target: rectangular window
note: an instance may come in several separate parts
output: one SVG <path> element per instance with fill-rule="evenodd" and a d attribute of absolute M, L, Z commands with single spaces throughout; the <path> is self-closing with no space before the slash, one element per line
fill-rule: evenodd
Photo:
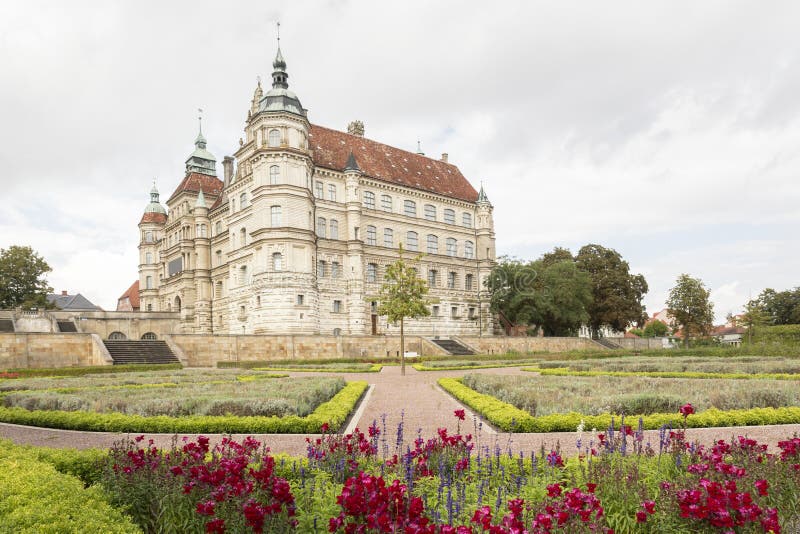
<path fill-rule="evenodd" d="M 340 300 L 334 300 L 332 309 L 333 313 L 341 313 L 342 309 L 342 301 Z"/>
<path fill-rule="evenodd" d="M 385 228 L 384 231 L 384 246 L 387 247 L 393 247 L 393 229 L 389 228 Z"/>
<path fill-rule="evenodd" d="M 319 199 L 323 199 L 323 183 L 319 181 L 315 181 L 315 197 Z"/>
<path fill-rule="evenodd" d="M 375 194 L 369 191 L 365 191 L 363 195 L 363 206 L 368 209 L 375 209 Z"/>
<path fill-rule="evenodd" d="M 431 234 L 427 236 L 427 252 L 430 254 L 438 254 L 438 237 Z"/>
<path fill-rule="evenodd" d="M 381 196 L 381 204 L 383 211 L 391 212 L 392 210 L 392 197 L 389 195 L 385 194 Z"/>
<path fill-rule="evenodd" d="M 332 278 L 339 278 L 341 273 L 341 270 L 339 262 L 332 262 L 331 267 L 331 274 Z"/>
<path fill-rule="evenodd" d="M 473 275 L 468 273 L 465 277 L 465 290 L 469 291 L 473 289 Z"/>
<path fill-rule="evenodd" d="M 300 306 L 304 305 L 304 295 L 302 294 L 298 294 L 296 297 L 296 303 L 299 307 Z"/>
<path fill-rule="evenodd" d="M 329 184 L 328 187 L 328 200 L 331 201 L 336 201 L 336 185 L 334 184 Z"/>
<path fill-rule="evenodd" d="M 325 275 L 326 267 L 326 262 L 322 260 L 318 260 L 317 263 L 317 277 L 322 279 Z"/>
<path fill-rule="evenodd" d="M 281 206 L 271 206 L 270 212 L 271 216 L 271 226 L 274 228 L 281 226 Z"/>
<path fill-rule="evenodd" d="M 339 238 L 338 233 L 338 221 L 334 219 L 331 219 L 329 225 L 330 223 L 330 239 L 334 239 L 334 240 Z"/>
<path fill-rule="evenodd" d="M 451 308 L 451 318 L 458 318 L 458 307 L 454 306 L 452 307 Z"/>
<path fill-rule="evenodd" d="M 470 259 L 474 258 L 474 247 L 473 242 L 469 241 L 465 241 L 464 251 L 465 255 L 464 257 L 468 259 Z"/>
<path fill-rule="evenodd" d="M 366 245 L 377 245 L 376 227 L 369 225 L 366 232 Z"/>
<path fill-rule="evenodd" d="M 431 315 L 434 317 L 438 317 L 439 315 L 439 310 L 440 310 L 439 306 L 435 305 L 433 307 L 432 305 L 432 310 Z"/>
<path fill-rule="evenodd" d="M 405 200 L 404 203 L 404 214 L 408 216 L 416 217 L 416 204 L 414 201 L 410 200 Z"/>
<path fill-rule="evenodd" d="M 317 235 L 322 238 L 326 238 L 326 232 L 327 224 L 326 219 L 322 217 L 318 217 L 317 222 Z"/>
<path fill-rule="evenodd" d="M 469 307 L 468 310 L 468 318 L 470 319 L 474 319 L 475 317 L 475 308 L 473 307 Z"/>
<path fill-rule="evenodd" d="M 424 207 L 424 216 L 426 220 L 435 221 L 436 219 L 436 207 L 432 205 L 428 204 L 427 203 Z"/>
<path fill-rule="evenodd" d="M 428 284 L 430 288 L 432 288 L 436 287 L 437 274 L 437 270 L 429 270 L 428 273 Z"/>
<path fill-rule="evenodd" d="M 464 211 L 462 221 L 463 219 L 463 226 L 469 228 L 473 227 L 472 226 L 472 215 L 469 213 L 465 212 Z"/>
<path fill-rule="evenodd" d="M 418 236 L 416 232 L 410 231 L 407 234 L 407 247 L 409 251 L 418 251 Z"/>
<path fill-rule="evenodd" d="M 448 289 L 455 289 L 456 283 L 456 279 L 457 275 L 456 272 L 449 272 L 448 274 L 448 278 L 447 285 Z"/>
<path fill-rule="evenodd" d="M 377 264 L 370 263 L 367 265 L 366 278 L 367 282 L 371 282 L 373 283 L 377 281 Z"/>
<path fill-rule="evenodd" d="M 448 256 L 455 257 L 457 253 L 457 243 L 456 239 L 452 238 L 448 238 L 446 241 L 446 253 Z"/>
<path fill-rule="evenodd" d="M 455 213 L 453 209 L 444 209 L 444 222 L 450 224 L 455 224 Z"/>

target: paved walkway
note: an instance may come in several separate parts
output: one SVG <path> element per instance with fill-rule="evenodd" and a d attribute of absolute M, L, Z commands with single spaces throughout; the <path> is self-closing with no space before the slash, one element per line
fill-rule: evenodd
<path fill-rule="evenodd" d="M 467 420 L 462 423 L 462 432 L 476 434 L 471 412 L 437 386 L 438 378 L 462 376 L 464 371 L 439 371 L 419 372 L 407 365 L 405 377 L 400 376 L 400 366 L 387 366 L 379 373 L 349 373 L 343 376 L 348 380 L 365 380 L 372 386 L 355 415 L 354 420 L 349 422 L 348 429 L 358 427 L 364 432 L 375 420 L 382 428 L 385 422 L 386 434 L 390 447 L 395 443 L 399 424 L 402 419 L 405 442 L 413 441 L 419 431 L 424 438 L 433 437 L 438 428 L 445 427 L 452 433 L 457 427 L 453 411 L 461 408 L 467 411 Z M 0 438 L 7 438 L 17 443 L 52 447 L 105 448 L 125 434 L 58 430 L 0 423 Z M 542 446 L 548 449 L 560 443 L 564 456 L 576 454 L 575 443 L 577 435 L 574 431 L 542 434 L 517 434 L 497 433 L 485 424 L 478 436 L 481 445 L 498 446 L 504 451 L 539 451 Z M 687 431 L 688 439 L 707 443 L 739 435 L 745 435 L 775 447 L 778 441 L 800 433 L 800 424 L 793 425 L 691 429 Z M 253 435 L 269 446 L 273 452 L 282 452 L 302 456 L 306 451 L 306 435 L 274 435 Z M 519 368 L 494 368 L 469 371 L 473 373 L 509 375 L 520 374 Z M 160 446 L 168 446 L 175 436 L 171 434 L 147 434 Z M 647 431 L 644 438 L 657 446 L 658 431 Z M 315 373 L 289 373 L 293 376 L 309 376 Z M 214 434 L 211 440 L 216 441 L 222 437 Z M 245 435 L 234 435 L 240 439 Z M 583 439 L 590 439 L 587 433 Z"/>

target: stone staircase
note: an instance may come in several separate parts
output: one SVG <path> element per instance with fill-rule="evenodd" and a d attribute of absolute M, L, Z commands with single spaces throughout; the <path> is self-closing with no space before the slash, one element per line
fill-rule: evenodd
<path fill-rule="evenodd" d="M 64 333 L 77 333 L 77 328 L 74 322 L 70 320 L 58 320 L 57 323 L 58 331 Z"/>
<path fill-rule="evenodd" d="M 472 355 L 476 354 L 472 350 L 460 343 L 452 339 L 431 339 L 431 341 L 451 355 Z"/>
<path fill-rule="evenodd" d="M 605 338 L 597 338 L 592 341 L 608 349 L 614 350 L 622 348 L 618 344 L 611 341 Z"/>
<path fill-rule="evenodd" d="M 115 365 L 124 364 L 167 364 L 180 363 L 178 359 L 164 340 L 146 340 L 130 341 L 104 340 L 103 342 L 112 358 Z"/>

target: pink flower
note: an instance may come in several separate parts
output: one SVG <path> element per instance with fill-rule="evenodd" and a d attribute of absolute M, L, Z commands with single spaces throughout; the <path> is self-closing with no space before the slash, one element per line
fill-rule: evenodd
<path fill-rule="evenodd" d="M 695 410 L 691 403 L 687 403 L 681 407 L 679 411 L 684 417 L 688 417 L 688 415 L 694 414 Z"/>
<path fill-rule="evenodd" d="M 454 411 L 454 413 L 455 417 L 459 419 L 460 421 L 464 421 L 465 419 L 465 410 L 463 409 L 459 409 Z"/>
<path fill-rule="evenodd" d="M 326 422 L 321 425 L 321 432 L 323 433 L 327 433 L 329 429 L 329 424 Z"/>
<path fill-rule="evenodd" d="M 651 500 L 646 500 L 641 503 L 641 504 L 643 508 L 647 513 L 651 515 L 655 513 L 655 502 Z"/>
<path fill-rule="evenodd" d="M 548 496 L 551 497 L 557 497 L 561 495 L 562 493 L 562 489 L 560 484 L 555 483 L 547 486 Z"/>
<path fill-rule="evenodd" d="M 767 496 L 768 492 L 769 484 L 767 480 L 763 479 L 755 480 L 755 486 L 760 496 Z"/>
<path fill-rule="evenodd" d="M 643 523 L 647 521 L 647 515 L 645 511 L 641 510 L 640 510 L 636 512 L 636 517 L 637 523 Z"/>
<path fill-rule="evenodd" d="M 215 501 L 206 501 L 204 502 L 198 502 L 196 508 L 196 512 L 201 515 L 213 516 L 215 512 Z"/>

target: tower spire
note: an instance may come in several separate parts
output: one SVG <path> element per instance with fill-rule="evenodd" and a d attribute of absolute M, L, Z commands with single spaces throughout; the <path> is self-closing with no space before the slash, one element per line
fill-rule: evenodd
<path fill-rule="evenodd" d="M 278 88 L 287 89 L 288 87 L 288 75 L 286 71 L 286 63 L 282 55 L 280 44 L 280 21 L 277 24 L 277 51 L 275 59 L 273 63 L 274 72 L 272 73 L 273 81 L 272 87 L 276 89 Z"/>

